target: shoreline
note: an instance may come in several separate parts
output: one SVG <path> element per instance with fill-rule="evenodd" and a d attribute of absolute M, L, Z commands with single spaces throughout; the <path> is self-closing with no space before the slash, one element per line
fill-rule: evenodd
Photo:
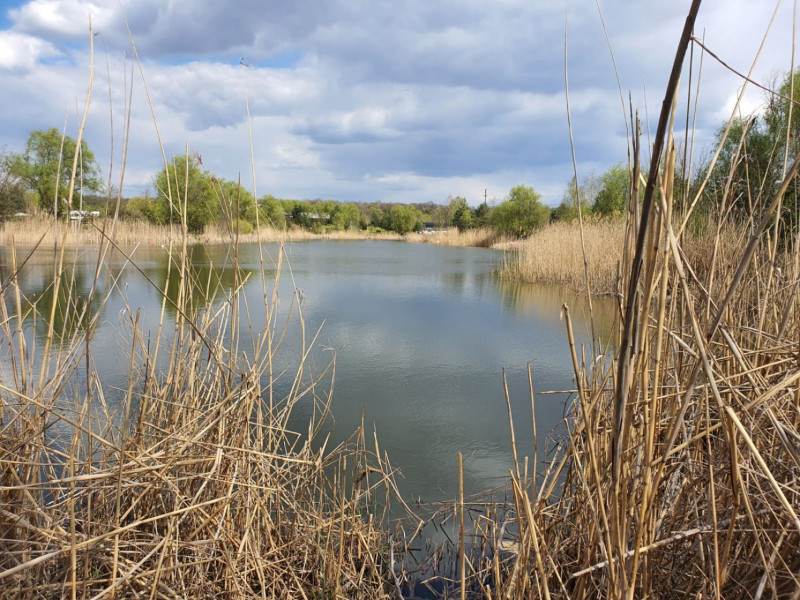
<path fill-rule="evenodd" d="M 591 296 L 605 296 L 617 294 L 618 264 L 621 256 L 624 233 L 622 222 L 612 221 L 589 221 L 584 223 L 584 242 L 576 223 L 552 223 L 535 232 L 525 239 L 500 238 L 489 229 L 475 229 L 459 232 L 456 228 L 430 233 L 419 232 L 402 235 L 392 232 L 373 232 L 358 230 L 334 231 L 316 233 L 300 228 L 281 230 L 263 227 L 258 231 L 237 236 L 233 232 L 214 227 L 199 235 L 186 233 L 186 245 L 212 244 L 304 242 L 324 240 L 345 241 L 379 240 L 458 247 L 492 248 L 505 254 L 499 275 L 510 280 L 541 285 L 558 285 L 582 295 L 588 294 L 585 274 L 583 250 L 584 245 L 589 264 Z M 63 244 L 67 248 L 98 247 L 106 235 L 121 247 L 136 245 L 180 247 L 184 238 L 179 226 L 159 226 L 140 221 L 101 219 L 89 224 L 54 222 L 49 217 L 35 216 L 23 221 L 9 221 L 0 226 L 0 243 L 22 249 Z"/>

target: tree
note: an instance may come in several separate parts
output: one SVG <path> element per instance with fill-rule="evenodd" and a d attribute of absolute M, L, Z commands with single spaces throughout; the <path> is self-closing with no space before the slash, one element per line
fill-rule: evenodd
<path fill-rule="evenodd" d="M 473 217 L 472 212 L 465 198 L 459 196 L 455 198 L 452 198 L 449 203 L 449 209 L 452 216 L 451 219 L 451 225 L 457 227 L 460 233 L 466 230 L 473 226 Z"/>
<path fill-rule="evenodd" d="M 621 164 L 618 164 L 613 166 L 600 177 L 601 188 L 594 202 L 593 208 L 594 212 L 604 216 L 609 216 L 624 212 L 628 206 L 630 194 L 630 187 L 631 183 L 628 169 Z"/>
<path fill-rule="evenodd" d="M 157 192 L 155 218 L 159 223 L 180 223 L 185 216 L 187 231 L 193 233 L 202 233 L 207 225 L 218 220 L 219 214 L 219 199 L 212 186 L 211 176 L 200 169 L 198 157 L 177 156 L 156 177 L 154 183 Z"/>
<path fill-rule="evenodd" d="M 482 202 L 475 210 L 473 214 L 473 226 L 480 228 L 490 226 L 492 209 L 486 202 Z"/>
<path fill-rule="evenodd" d="M 352 204 L 337 204 L 330 213 L 330 223 L 338 230 L 342 230 L 354 228 L 359 228 L 361 215 L 358 205 Z"/>
<path fill-rule="evenodd" d="M 590 174 L 584 180 L 583 185 L 577 186 L 575 175 L 567 185 L 563 195 L 561 204 L 552 211 L 551 218 L 552 221 L 562 221 L 569 222 L 579 218 L 578 204 L 580 201 L 580 214 L 585 218 L 592 212 L 591 199 L 596 193 L 598 186 L 596 175 Z"/>
<path fill-rule="evenodd" d="M 22 181 L 25 186 L 37 194 L 40 207 L 46 210 L 52 210 L 56 199 L 67 198 L 77 144 L 75 139 L 64 135 L 62 148 L 62 135 L 55 127 L 47 130 L 38 130 L 31 132 L 24 153 L 19 154 L 13 153 L 8 156 L 8 169 L 12 175 Z M 87 143 L 82 139 L 79 154 L 78 169 L 75 176 L 74 191 L 81 193 L 99 193 L 103 188 L 99 168 Z"/>
<path fill-rule="evenodd" d="M 720 127 L 716 134 L 715 147 L 720 149 L 719 156 L 710 173 L 707 166 L 699 173 L 697 180 L 701 181 L 708 175 L 704 200 L 711 206 L 725 206 L 731 208 L 733 213 L 748 219 L 759 204 L 773 198 L 784 175 L 784 165 L 790 163 L 800 150 L 800 110 L 797 103 L 800 98 L 800 69 L 784 76 L 777 94 L 768 94 L 764 114 L 734 119 L 724 140 L 727 124 Z M 788 208 L 795 219 L 797 192 L 794 185 L 790 185 L 783 199 L 783 206 Z"/>
<path fill-rule="evenodd" d="M 539 201 L 541 197 L 531 186 L 519 185 L 510 190 L 508 198 L 495 208 L 492 214 L 492 227 L 499 235 L 508 235 L 516 237 L 522 237 L 543 226 L 549 221 L 550 209 Z"/>
<path fill-rule="evenodd" d="M 417 230 L 421 227 L 421 213 L 414 208 L 410 206 L 402 204 L 396 204 L 391 209 L 390 213 L 391 229 L 402 235 Z"/>
<path fill-rule="evenodd" d="M 135 196 L 130 198 L 121 206 L 120 211 L 121 216 L 134 219 L 145 219 L 152 222 L 156 220 L 155 214 L 156 208 L 155 201 L 147 194 L 144 196 Z"/>
<path fill-rule="evenodd" d="M 310 207 L 307 203 L 301 202 L 295 202 L 291 210 L 291 218 L 293 223 L 301 227 L 309 228 L 311 225 L 311 221 L 309 215 Z"/>
<path fill-rule="evenodd" d="M 211 181 L 219 203 L 221 219 L 227 223 L 232 224 L 238 219 L 246 221 L 251 225 L 255 225 L 256 219 L 256 203 L 251 193 L 237 182 L 222 179 L 218 179 L 211 177 Z"/>
<path fill-rule="evenodd" d="M 770 137 L 781 142 L 780 153 L 780 158 L 783 158 L 784 143 L 788 132 L 789 161 L 796 156 L 800 147 L 800 109 L 798 109 L 797 100 L 800 95 L 800 67 L 791 74 L 786 75 L 779 90 L 779 95 L 769 95 L 767 99 L 767 107 L 764 114 L 763 120 Z M 791 108 L 791 124 L 789 123 L 790 113 L 790 98 L 794 98 L 794 104 Z"/>
<path fill-rule="evenodd" d="M 714 205 L 720 205 L 724 202 L 733 206 L 734 212 L 747 215 L 762 195 L 771 196 L 777 185 L 780 177 L 778 152 L 783 149 L 775 132 L 770 130 L 765 121 L 757 116 L 750 119 L 735 118 L 732 123 L 726 139 L 722 141 L 726 126 L 721 126 L 716 135 L 717 144 L 722 144 L 718 158 L 710 175 L 706 190 L 707 197 L 711 198 Z"/>
<path fill-rule="evenodd" d="M 24 212 L 26 208 L 24 185 L 20 179 L 16 177 L 11 173 L 6 155 L 4 149 L 0 149 L 0 221 L 6 220 L 18 212 Z"/>
<path fill-rule="evenodd" d="M 368 209 L 368 221 L 370 226 L 383 229 L 391 229 L 391 218 L 389 213 L 388 213 L 379 206 L 370 206 Z"/>
<path fill-rule="evenodd" d="M 262 197 L 259 202 L 259 224 L 262 226 L 267 226 L 279 229 L 285 228 L 286 224 L 286 220 L 282 203 L 273 196 L 268 194 Z"/>

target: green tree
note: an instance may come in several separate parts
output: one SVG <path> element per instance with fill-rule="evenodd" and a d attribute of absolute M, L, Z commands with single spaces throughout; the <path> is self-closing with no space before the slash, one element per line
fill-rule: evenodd
<path fill-rule="evenodd" d="M 451 225 L 457 227 L 460 232 L 462 232 L 473 227 L 473 214 L 465 198 L 459 196 L 451 199 L 448 206 L 452 216 L 450 221 Z"/>
<path fill-rule="evenodd" d="M 64 136 L 62 145 L 62 135 L 55 127 L 47 130 L 38 130 L 31 132 L 26 145 L 26 151 L 20 154 L 10 153 L 7 159 L 9 172 L 24 183 L 26 187 L 37 194 L 40 207 L 46 210 L 53 210 L 55 199 L 67 198 L 73 163 L 77 147 L 76 141 L 68 136 Z M 74 191 L 82 193 L 97 193 L 103 189 L 100 171 L 93 154 L 85 140 L 81 140 L 77 173 L 76 174 Z"/>
<path fill-rule="evenodd" d="M 4 150 L 0 148 L 0 221 L 5 221 L 16 213 L 26 211 L 25 190 L 24 185 L 22 181 L 11 173 L 6 155 Z"/>
<path fill-rule="evenodd" d="M 310 205 L 304 202 L 295 202 L 291 210 L 291 217 L 293 224 L 301 227 L 308 228 L 311 226 L 311 222 L 309 214 L 311 212 Z"/>
<path fill-rule="evenodd" d="M 755 117 L 750 119 L 736 118 L 732 123 L 726 139 L 722 141 L 726 126 L 721 126 L 716 135 L 717 142 L 722 144 L 716 164 L 710 174 L 706 190 L 706 196 L 715 205 L 720 205 L 724 202 L 733 208 L 736 213 L 747 214 L 763 195 L 771 196 L 777 185 L 780 174 L 778 169 L 780 142 L 775 132 L 770 130 L 764 119 Z"/>
<path fill-rule="evenodd" d="M 331 216 L 330 220 L 332 225 L 338 230 L 353 229 L 359 227 L 360 223 L 361 214 L 358 206 L 354 204 L 337 204 L 330 214 Z"/>
<path fill-rule="evenodd" d="M 585 218 L 592 212 L 591 199 L 596 194 L 597 184 L 597 178 L 593 175 L 589 175 L 584 180 L 583 185 L 577 186 L 575 176 L 566 187 L 560 205 L 551 211 L 551 221 L 562 221 L 569 222 L 579 218 L 578 202 L 580 204 L 580 214 Z"/>
<path fill-rule="evenodd" d="M 120 213 L 123 217 L 134 219 L 144 219 L 152 222 L 157 220 L 156 215 L 156 207 L 155 200 L 148 195 L 143 196 L 135 196 L 129 199 L 121 206 Z"/>
<path fill-rule="evenodd" d="M 756 211 L 759 204 L 773 198 L 784 175 L 784 165 L 790 163 L 800 150 L 800 113 L 797 103 L 800 98 L 800 70 L 784 76 L 777 95 L 769 93 L 763 115 L 734 119 L 724 140 L 727 124 L 720 127 L 716 134 L 715 147 L 720 149 L 719 156 L 710 173 L 707 166 L 701 170 L 691 188 L 698 182 L 709 176 L 703 199 L 708 207 L 724 206 L 732 209 L 733 213 L 747 219 Z M 797 220 L 797 193 L 796 185 L 791 185 L 783 199 L 784 209 L 793 220 Z M 793 102 L 791 117 L 789 122 L 790 106 Z"/>
<path fill-rule="evenodd" d="M 539 194 L 531 186 L 519 185 L 511 189 L 507 199 L 494 209 L 491 220 L 493 229 L 500 235 L 508 235 L 516 237 L 522 237 L 529 234 L 536 229 L 543 227 L 550 219 L 550 209 L 541 203 Z"/>
<path fill-rule="evenodd" d="M 156 177 L 154 183 L 157 192 L 155 218 L 160 223 L 180 223 L 185 216 L 187 230 L 192 233 L 202 233 L 208 224 L 216 222 L 219 216 L 219 198 L 212 185 L 211 175 L 200 169 L 198 157 L 176 156 Z"/>
<path fill-rule="evenodd" d="M 282 202 L 273 196 L 268 194 L 262 197 L 259 202 L 259 222 L 261 226 L 267 226 L 279 229 L 284 229 L 286 225 L 286 219 L 284 213 L 284 208 Z"/>
<path fill-rule="evenodd" d="M 618 164 L 613 166 L 600 177 L 601 188 L 597 196 L 594 201 L 593 210 L 597 213 L 604 216 L 609 216 L 622 213 L 627 209 L 630 195 L 630 187 L 631 183 L 628 169 L 621 164 Z"/>
<path fill-rule="evenodd" d="M 482 202 L 475 210 L 473 214 L 473 225 L 478 228 L 490 226 L 492 209 L 486 202 Z"/>
<path fill-rule="evenodd" d="M 391 214 L 379 206 L 373 206 L 368 207 L 368 221 L 370 226 L 383 229 L 391 229 Z"/>
<path fill-rule="evenodd" d="M 396 232 L 402 235 L 420 229 L 422 221 L 422 215 L 418 210 L 411 206 L 403 204 L 396 204 L 391 209 L 390 213 L 391 229 Z"/>
<path fill-rule="evenodd" d="M 780 159 L 783 158 L 784 144 L 788 132 L 788 147 L 790 160 L 797 155 L 800 145 L 800 111 L 797 105 L 797 101 L 800 96 L 800 67 L 792 74 L 786 74 L 779 90 L 779 95 L 768 95 L 767 100 L 767 107 L 764 113 L 763 121 L 770 137 L 781 142 L 780 150 Z M 790 98 L 794 98 L 795 103 L 791 110 L 791 124 L 789 124 L 790 112 Z"/>
<path fill-rule="evenodd" d="M 235 223 L 237 219 L 247 221 L 250 225 L 254 225 L 256 221 L 256 203 L 251 193 L 237 182 L 221 179 L 211 178 L 220 209 L 220 221 L 229 224 Z"/>

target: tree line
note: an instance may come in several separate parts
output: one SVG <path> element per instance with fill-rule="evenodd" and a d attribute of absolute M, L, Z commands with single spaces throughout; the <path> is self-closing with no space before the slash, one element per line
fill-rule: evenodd
<path fill-rule="evenodd" d="M 257 200 L 243 185 L 217 176 L 203 168 L 200 155 L 176 156 L 153 178 L 154 193 L 122 199 L 119 210 L 121 218 L 138 219 L 161 225 L 184 223 L 190 233 L 201 233 L 210 225 L 223 226 L 245 234 L 260 225 L 276 228 L 299 227 L 318 232 L 358 229 L 374 232 L 389 231 L 402 234 L 429 229 L 457 228 L 461 231 L 476 228 L 491 228 L 499 235 L 522 237 L 556 219 L 573 218 L 570 212 L 545 206 L 533 186 L 516 185 L 496 207 L 484 202 L 472 208 L 463 196 L 449 197 L 446 203 L 387 203 L 383 202 L 349 203 L 330 200 L 308 200 L 280 199 L 268 193 Z M 74 157 L 77 151 L 79 168 L 73 185 L 85 208 L 101 209 L 106 202 L 100 171 L 93 153 L 84 140 L 80 145 L 55 129 L 31 132 L 25 151 L 21 153 L 4 153 L 0 159 L 0 220 L 34 208 L 65 218 L 69 209 L 65 201 L 71 176 Z M 614 200 L 614 206 L 622 206 L 624 201 L 620 198 Z M 611 188 L 602 188 L 603 195 L 611 194 Z M 618 174 L 622 167 L 616 167 L 608 173 Z M 614 193 L 625 194 L 618 185 Z"/>
<path fill-rule="evenodd" d="M 499 204 L 471 206 L 463 196 L 449 197 L 446 203 L 351 203 L 328 200 L 279 199 L 269 194 L 257 199 L 239 183 L 221 178 L 204 169 L 199 154 L 176 157 L 153 178 L 154 193 L 125 199 L 120 204 L 121 218 L 144 219 L 155 224 L 184 223 L 190 232 L 199 233 L 212 224 L 248 234 L 255 226 L 300 227 L 318 232 L 353 229 L 406 232 L 454 227 L 464 231 L 475 228 L 491 228 L 498 236 L 523 237 L 553 221 L 570 221 L 582 216 L 614 217 L 628 210 L 632 177 L 627 166 L 619 163 L 600 175 L 591 174 L 578 183 L 574 178 L 566 185 L 561 204 L 552 209 L 544 204 L 533 186 L 516 185 Z M 775 93 L 768 93 L 763 113 L 747 118 L 738 118 L 717 130 L 714 148 L 721 148 L 715 161 L 711 152 L 693 170 L 685 163 L 677 170 L 685 175 L 675 186 L 679 209 L 697 196 L 699 204 L 693 208 L 700 219 L 712 209 L 721 207 L 735 216 L 746 219 L 763 198 L 772 196 L 782 179 L 785 164 L 797 154 L 800 137 L 800 107 L 791 99 L 800 95 L 800 70 L 774 82 Z M 104 188 L 95 156 L 84 140 L 80 143 L 54 129 L 32 132 L 22 153 L 0 151 L 0 221 L 34 207 L 64 217 L 68 208 L 65 203 L 76 153 L 79 167 L 73 186 L 77 194 L 94 209 L 111 195 Z M 798 218 L 798 192 L 796 182 L 790 188 L 782 207 L 785 224 L 794 231 Z"/>

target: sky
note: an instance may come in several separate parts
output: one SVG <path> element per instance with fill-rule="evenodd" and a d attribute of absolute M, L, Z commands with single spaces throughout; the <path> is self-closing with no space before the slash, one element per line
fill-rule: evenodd
<path fill-rule="evenodd" d="M 686 0 L 303 0 L 93 0 L 0 1 L 0 149 L 21 152 L 31 130 L 55 127 L 76 138 L 90 82 L 92 95 L 84 135 L 106 178 L 119 188 L 124 154 L 123 196 L 149 191 L 163 160 L 190 151 L 201 155 L 203 167 L 218 176 L 243 182 L 260 197 L 268 193 L 280 198 L 446 203 L 449 196 L 464 196 L 473 207 L 485 199 L 499 203 L 516 184 L 532 185 L 549 205 L 558 205 L 573 174 L 565 85 L 567 74 L 575 158 L 579 179 L 628 160 L 626 117 L 639 109 L 646 133 L 655 130 L 664 91 L 690 2 Z M 759 0 L 705 0 L 694 32 L 727 65 L 765 85 L 792 69 L 794 3 Z M 708 153 L 716 131 L 731 115 L 744 82 L 709 56 L 695 46 L 692 88 L 693 155 L 696 160 Z M 748 115 L 763 108 L 765 92 L 749 85 L 739 110 Z M 682 78 L 679 121 L 686 122 L 689 67 Z"/>

